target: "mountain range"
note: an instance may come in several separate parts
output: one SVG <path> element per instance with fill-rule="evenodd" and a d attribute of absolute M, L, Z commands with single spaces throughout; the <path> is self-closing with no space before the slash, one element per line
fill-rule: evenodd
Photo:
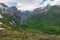
<path fill-rule="evenodd" d="M 13 30 L 19 30 L 17 31 L 21 30 L 30 32 L 41 33 L 55 34 L 60 34 L 60 5 L 56 5 L 52 6 L 48 4 L 46 7 L 42 7 L 41 9 L 41 7 L 36 9 L 32 11 L 27 11 L 21 12 L 21 10 L 18 10 L 15 6 L 9 7 L 4 4 L 5 3 L 0 3 L 0 16 L 1 14 L 2 18 L 0 18 L 0 23 L 3 23 L 1 24 L 0 24 L 2 28 Z"/>

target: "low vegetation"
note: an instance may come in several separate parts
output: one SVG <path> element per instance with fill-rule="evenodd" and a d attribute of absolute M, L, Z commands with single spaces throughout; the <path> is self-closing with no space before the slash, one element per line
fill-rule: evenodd
<path fill-rule="evenodd" d="M 60 40 L 60 35 L 53 35 L 45 34 L 41 34 L 39 33 L 40 34 L 34 33 L 32 33 L 28 32 L 30 33 L 26 32 L 15 31 L 7 30 L 0 30 L 0 40 Z"/>

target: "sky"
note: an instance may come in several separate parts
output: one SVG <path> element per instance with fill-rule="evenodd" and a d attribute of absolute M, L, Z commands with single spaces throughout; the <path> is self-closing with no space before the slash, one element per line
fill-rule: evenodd
<path fill-rule="evenodd" d="M 48 4 L 53 5 L 51 6 L 56 5 L 60 5 L 60 0 L 0 0 L 0 3 L 4 3 L 9 6 L 15 6 L 19 9 L 18 10 L 24 11 L 28 10 L 31 11 L 37 8 L 46 6 Z"/>

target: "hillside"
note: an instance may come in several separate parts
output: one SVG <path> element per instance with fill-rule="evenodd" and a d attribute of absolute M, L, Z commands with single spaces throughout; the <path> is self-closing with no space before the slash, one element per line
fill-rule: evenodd
<path fill-rule="evenodd" d="M 2 28 L 3 26 L 8 26 L 6 27 L 6 30 L 7 28 L 10 28 L 11 30 L 20 30 L 21 28 L 20 28 L 20 17 L 15 13 L 14 10 L 12 10 L 12 8 L 10 8 L 4 4 L 2 3 L 0 4 L 1 6 L 0 6 L 0 14 L 2 16 L 2 18 L 0 18 L 0 21 L 2 23 Z M 2 4 L 3 4 L 3 5 Z M 4 5 L 4 6 L 3 6 Z M 6 6 L 6 7 L 5 7 Z"/>
<path fill-rule="evenodd" d="M 60 6 L 58 5 L 56 5 L 51 7 L 45 12 L 40 13 L 36 14 L 35 14 L 27 18 L 25 22 L 24 20 L 25 24 L 29 25 L 27 26 L 31 28 L 27 29 L 34 32 L 36 32 L 40 33 L 38 32 L 42 33 L 55 34 L 60 34 Z"/>
<path fill-rule="evenodd" d="M 52 6 L 52 7 L 49 5 L 47 5 L 44 9 L 38 8 L 36 9 L 32 12 L 28 11 L 22 12 L 18 10 L 17 9 L 15 6 L 9 7 L 2 3 L 0 3 L 1 7 L 0 5 L 0 16 L 2 16 L 2 18 L 0 18 L 0 22 L 3 24 L 0 24 L 1 27 L 7 29 L 14 30 L 23 31 L 35 33 L 41 33 L 54 34 L 58 34 L 56 35 L 60 34 L 60 6 L 58 5 Z M 31 13 L 31 14 L 30 15 L 30 13 Z"/>
<path fill-rule="evenodd" d="M 4 4 L 5 3 L 0 3 L 0 40 L 60 40 L 60 6 L 58 5 L 53 6 L 49 5 L 45 6 L 47 7 L 42 8 L 38 8 L 33 11 L 26 11 L 22 12 L 19 10 L 17 10 L 17 8 L 15 6 L 9 7 Z"/>

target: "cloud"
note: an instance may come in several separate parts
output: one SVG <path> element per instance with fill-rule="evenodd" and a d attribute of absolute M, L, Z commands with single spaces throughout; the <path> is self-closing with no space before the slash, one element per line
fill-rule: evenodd
<path fill-rule="evenodd" d="M 17 6 L 20 8 L 17 9 L 22 10 L 26 11 L 24 10 L 30 10 L 40 7 L 40 2 L 41 4 L 42 0 L 20 0 L 20 2 L 18 2 Z M 20 6 L 21 7 L 19 7 L 19 6 Z"/>
<path fill-rule="evenodd" d="M 60 5 L 60 0 L 48 0 L 43 3 L 45 4 L 56 5 Z"/>
<path fill-rule="evenodd" d="M 60 0 L 53 0 L 55 1 L 51 4 L 56 5 L 60 5 Z"/>
<path fill-rule="evenodd" d="M 0 2 L 7 4 L 9 2 L 16 2 L 17 3 L 16 7 L 17 6 L 19 10 L 30 10 L 40 7 L 40 5 L 39 4 L 43 1 L 41 0 L 1 0 Z M 11 5 L 12 5 L 12 4 L 11 3 Z"/>
<path fill-rule="evenodd" d="M 22 3 L 24 2 L 20 3 L 18 3 L 18 6 L 20 6 L 18 9 L 23 10 L 31 10 L 39 7 L 40 6 L 39 3 L 41 2 L 37 2 L 31 1 L 30 4 L 27 0 L 27 2 Z M 19 5 L 19 4 L 20 4 L 21 5 Z"/>
<path fill-rule="evenodd" d="M 47 4 L 54 5 L 60 5 L 60 0 L 0 0 L 0 2 L 4 3 L 8 5 L 13 6 L 15 5 L 19 10 L 25 11 L 26 10 L 30 10 L 30 11 L 35 9 L 39 7 L 43 7 L 47 5 Z M 10 3 L 9 4 L 9 2 L 10 2 Z M 12 2 L 13 2 L 13 3 L 12 4 Z M 15 4 L 15 3 L 16 3 L 17 4 Z"/>

